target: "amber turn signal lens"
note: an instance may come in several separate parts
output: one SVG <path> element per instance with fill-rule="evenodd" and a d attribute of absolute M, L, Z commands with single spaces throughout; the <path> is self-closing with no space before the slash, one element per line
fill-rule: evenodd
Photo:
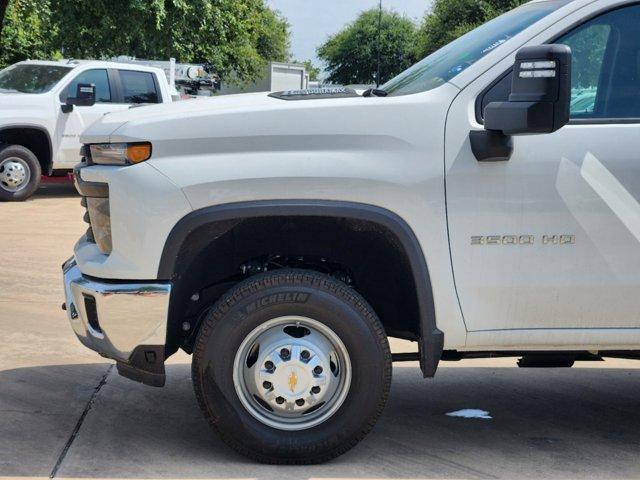
<path fill-rule="evenodd" d="M 151 143 L 138 143 L 136 144 L 129 144 L 127 147 L 127 158 L 130 162 L 134 164 L 142 162 L 149 159 L 152 153 L 152 147 Z"/>

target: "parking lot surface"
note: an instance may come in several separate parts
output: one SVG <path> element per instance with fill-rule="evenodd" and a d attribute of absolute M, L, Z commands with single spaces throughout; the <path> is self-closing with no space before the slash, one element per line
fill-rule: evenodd
<path fill-rule="evenodd" d="M 416 363 L 396 364 L 389 405 L 374 431 L 351 452 L 328 464 L 310 467 L 282 467 L 257 465 L 231 452 L 209 429 L 199 411 L 191 388 L 189 357 L 181 353 L 169 359 L 167 386 L 159 390 L 120 378 L 111 363 L 81 346 L 74 336 L 60 307 L 62 300 L 60 265 L 71 254 L 74 243 L 84 230 L 80 202 L 70 186 L 53 185 L 44 187 L 32 200 L 21 204 L 0 204 L 0 478 L 62 478 L 289 479 L 386 478 L 409 479 L 639 479 L 640 475 L 640 362 L 616 360 L 583 363 L 572 369 L 517 369 L 514 359 L 445 362 L 434 380 L 423 380 Z M 461 418 L 446 415 L 464 409 L 477 409 L 487 412 L 490 418 Z M 394 351 L 406 350 L 406 345 L 392 341 Z"/>

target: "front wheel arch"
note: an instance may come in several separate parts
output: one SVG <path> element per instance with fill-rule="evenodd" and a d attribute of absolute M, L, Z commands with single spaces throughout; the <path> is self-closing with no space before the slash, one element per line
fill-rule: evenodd
<path fill-rule="evenodd" d="M 284 217 L 312 217 L 320 219 L 347 219 L 370 223 L 391 234 L 408 260 L 416 296 L 419 320 L 419 343 L 421 368 L 425 377 L 433 377 L 443 352 L 444 335 L 437 327 L 434 302 L 429 272 L 423 251 L 415 234 L 409 225 L 397 214 L 387 209 L 374 205 L 340 201 L 308 200 L 292 200 L 288 199 L 231 203 L 208 207 L 191 212 L 178 222 L 171 231 L 165 244 L 158 272 L 158 278 L 176 282 L 180 280 L 184 272 L 180 272 L 180 267 L 188 264 L 191 259 L 210 242 L 233 228 L 241 222 L 252 219 L 264 219 Z M 199 229 L 204 229 L 207 233 L 198 236 Z M 172 296 L 172 303 L 176 300 Z"/>
<path fill-rule="evenodd" d="M 35 125 L 25 124 L 23 125 L 13 125 L 4 127 L 0 127 L 0 144 L 6 145 L 11 144 L 20 145 L 30 150 L 37 158 L 40 164 L 43 175 L 51 175 L 53 170 L 53 146 L 51 136 L 45 127 Z"/>

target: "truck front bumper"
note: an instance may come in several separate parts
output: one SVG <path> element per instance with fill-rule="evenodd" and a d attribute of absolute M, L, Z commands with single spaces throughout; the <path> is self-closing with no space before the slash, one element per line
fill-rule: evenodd
<path fill-rule="evenodd" d="M 163 386 L 165 381 L 164 363 L 168 310 L 171 287 L 171 283 L 103 281 L 83 276 L 72 257 L 63 266 L 65 297 L 65 306 L 70 323 L 79 340 L 87 347 L 106 357 L 116 361 L 119 373 L 128 378 L 153 386 Z"/>

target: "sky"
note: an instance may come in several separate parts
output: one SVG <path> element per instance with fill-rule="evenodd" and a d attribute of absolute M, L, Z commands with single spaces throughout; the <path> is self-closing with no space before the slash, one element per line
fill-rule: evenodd
<path fill-rule="evenodd" d="M 267 0 L 268 4 L 282 13 L 288 20 L 291 26 L 292 38 L 291 50 L 294 58 L 301 61 L 310 59 L 320 66 L 320 62 L 316 56 L 316 48 L 323 43 L 331 35 L 339 31 L 347 24 L 355 20 L 360 12 L 372 8 L 377 8 L 379 0 Z M 431 0 L 383 0 L 383 8 L 393 10 L 417 21 L 421 20 L 424 14 L 431 4 Z"/>

